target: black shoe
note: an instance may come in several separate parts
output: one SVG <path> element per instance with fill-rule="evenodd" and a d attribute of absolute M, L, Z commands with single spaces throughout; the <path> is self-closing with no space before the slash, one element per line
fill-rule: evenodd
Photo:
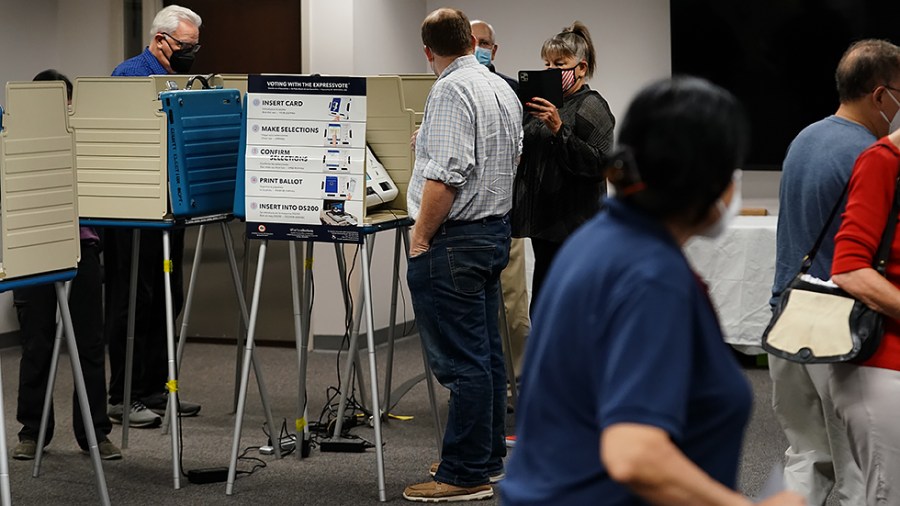
<path fill-rule="evenodd" d="M 167 408 L 168 400 L 168 395 L 165 393 L 156 393 L 140 400 L 152 411 L 160 416 L 164 416 Z M 180 398 L 178 399 L 180 415 L 184 417 L 189 417 L 197 415 L 201 409 L 201 405 L 196 403 L 187 402 Z"/>

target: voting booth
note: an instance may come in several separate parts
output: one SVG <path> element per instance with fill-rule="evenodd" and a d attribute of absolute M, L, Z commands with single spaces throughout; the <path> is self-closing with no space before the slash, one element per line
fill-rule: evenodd
<path fill-rule="evenodd" d="M 233 213 L 251 223 L 264 226 L 253 238 L 287 239 L 279 224 L 284 223 L 359 227 L 406 217 L 406 193 L 414 160 L 408 141 L 416 127 L 417 112 L 405 105 L 403 78 L 399 76 L 376 76 L 353 78 L 260 75 L 250 77 L 251 94 L 245 107 L 248 123 L 244 135 L 240 157 L 244 177 L 238 177 Z M 334 89 L 303 88 L 305 82 L 327 82 L 328 78 L 339 81 Z M 383 199 L 383 205 L 365 205 L 379 202 L 370 198 L 382 190 L 388 192 L 390 200 Z M 381 187 L 371 184 L 381 168 L 386 176 Z M 349 242 L 359 242 L 358 235 L 349 234 Z M 311 237 L 299 236 L 295 230 L 292 239 L 305 239 Z M 422 83 L 415 87 L 421 95 Z M 307 178 L 289 177 L 301 174 Z"/>
<path fill-rule="evenodd" d="M 152 76 L 148 77 L 80 77 L 75 82 L 71 123 L 74 132 L 80 213 L 81 217 L 95 220 L 172 221 L 230 213 L 237 159 L 237 151 L 242 123 L 241 92 L 236 89 L 186 90 L 187 76 Z"/>
<path fill-rule="evenodd" d="M 391 325 L 393 332 L 401 237 L 408 239 L 409 218 L 406 209 L 406 195 L 415 158 L 408 143 L 416 128 L 416 111 L 406 106 L 401 76 L 350 77 L 346 76 L 248 75 L 248 81 L 238 174 L 233 213 L 246 219 L 247 238 L 261 241 L 253 295 L 226 494 L 233 494 L 242 420 L 268 240 L 290 240 L 292 294 L 294 301 L 295 333 L 300 366 L 300 410 L 296 421 L 297 437 L 308 434 L 305 391 L 305 365 L 311 303 L 312 250 L 315 242 L 333 242 L 343 289 L 350 296 L 341 243 L 361 244 L 362 279 L 355 307 L 350 343 L 351 356 L 344 365 L 338 413 L 346 404 L 350 369 L 358 359 L 359 324 L 365 316 L 369 364 L 379 499 L 385 501 L 384 469 L 374 343 L 370 259 L 376 231 L 396 229 Z M 319 441 L 323 452 L 330 443 L 340 446 L 342 417 L 337 417 L 331 441 Z M 297 261 L 297 242 L 306 250 L 302 273 Z M 437 420 L 437 409 L 432 396 L 432 406 Z"/>
<path fill-rule="evenodd" d="M 199 89 L 196 77 L 178 76 L 122 77 L 83 77 L 76 79 L 71 111 L 64 108 L 65 91 L 60 84 L 28 83 L 20 93 L 15 84 L 8 90 L 9 114 L 4 114 L 0 198 L 0 222 L 4 233 L 0 247 L 0 290 L 6 280 L 49 272 L 74 274 L 79 247 L 78 223 L 136 229 L 158 228 L 163 230 L 164 251 L 168 252 L 167 230 L 197 224 L 201 224 L 229 219 L 232 213 L 247 219 L 247 236 L 262 241 L 253 304 L 249 311 L 241 290 L 233 254 L 229 260 L 248 334 L 234 444 L 237 445 L 250 365 L 257 367 L 252 352 L 254 327 L 266 240 L 281 239 L 295 243 L 306 245 L 305 273 L 312 268 L 312 241 L 361 244 L 363 273 L 359 296 L 351 346 L 355 349 L 365 306 L 374 413 L 380 408 L 375 372 L 370 257 L 377 231 L 396 229 L 391 324 L 393 332 L 401 238 L 408 240 L 406 194 L 415 158 L 408 143 L 423 114 L 407 104 L 407 93 L 423 95 L 413 101 L 424 103 L 423 87 L 434 79 L 413 78 L 405 84 L 402 76 L 342 77 L 222 75 L 203 78 L 212 89 Z M 169 399 L 170 413 L 177 401 L 177 375 L 174 345 L 174 315 L 168 306 Z M 175 489 L 180 487 L 178 417 L 170 417 Z M 375 415 L 379 499 L 385 500 L 380 417 Z M 182 331 L 185 336 L 198 253 L 185 300 Z M 274 426 L 259 371 L 255 370 L 269 425 Z M 311 306 L 311 286 L 306 283 L 301 297 L 299 284 L 293 292 Z M 46 114 L 46 121 L 19 122 L 22 114 Z M 306 337 L 309 327 L 296 312 L 295 328 Z M 45 112 L 25 112 L 42 104 L 56 104 Z M 231 493 L 235 475 L 233 459 L 226 493 Z M 299 94 L 295 83 L 317 83 Z M 304 430 L 305 413 L 298 417 L 297 434 Z M 344 290 L 349 294 L 345 270 L 340 274 Z M 123 447 L 127 445 L 127 417 L 123 425 Z M 171 267 L 164 267 L 161 273 L 168 279 Z M 55 94 L 53 100 L 34 89 Z M 128 329 L 129 342 L 134 337 L 133 326 Z M 305 340 L 297 346 L 305 354 Z M 299 277 L 309 284 L 312 275 Z M 340 434 L 340 419 L 334 433 Z"/>
<path fill-rule="evenodd" d="M 175 345 L 174 311 L 170 288 L 172 267 L 169 240 L 170 230 L 199 224 L 198 242 L 182 317 L 182 337 L 186 335 L 196 274 L 200 261 L 204 224 L 218 223 L 222 231 L 238 297 L 244 297 L 234 262 L 233 244 L 224 222 L 231 218 L 240 138 L 243 125 L 243 91 L 246 87 L 246 75 L 206 76 L 161 75 L 145 77 L 79 77 L 75 82 L 70 123 L 73 131 L 80 217 L 83 224 L 133 229 L 132 266 L 139 262 L 140 229 L 162 229 L 163 257 L 160 273 L 165 281 L 169 400 L 164 431 L 170 431 L 172 443 L 172 475 L 175 489 L 180 488 L 181 472 L 178 416 L 169 416 L 177 410 L 178 371 L 184 340 Z M 130 405 L 137 271 L 134 267 L 131 272 L 125 372 L 124 405 Z M 128 445 L 129 411 L 124 410 L 122 448 Z M 261 378 L 257 377 L 269 423 L 273 423 Z"/>
<path fill-rule="evenodd" d="M 0 115 L 0 240 L 0 292 L 44 284 L 54 284 L 60 312 L 60 324 L 57 334 L 34 465 L 33 477 L 38 476 L 49 409 L 51 390 L 55 377 L 58 354 L 63 334 L 69 351 L 76 392 L 80 405 L 99 496 L 102 504 L 110 503 L 70 316 L 64 283 L 75 276 L 80 253 L 80 241 L 74 160 L 73 141 L 67 118 L 67 92 L 63 82 L 11 82 L 6 85 L 7 108 Z M 0 411 L 0 502 L 5 505 L 10 503 L 9 478 L 5 432 Z"/>

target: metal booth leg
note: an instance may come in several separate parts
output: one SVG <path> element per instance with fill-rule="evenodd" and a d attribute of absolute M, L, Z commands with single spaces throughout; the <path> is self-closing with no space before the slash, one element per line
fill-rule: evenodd
<path fill-rule="evenodd" d="M 62 282 L 56 282 L 55 285 L 60 314 L 65 333 L 75 385 L 75 389 L 88 442 L 90 455 L 94 470 L 98 491 L 102 504 L 108 506 L 110 502 L 105 477 L 101 463 L 98 444 L 92 418 L 78 351 L 76 343 L 64 285 Z M 4 455 L 6 455 L 6 449 L 2 448 Z"/>
<path fill-rule="evenodd" d="M 249 323 L 243 358 L 242 372 L 238 400 L 238 408 L 236 412 L 232 449 L 226 488 L 226 495 L 232 495 L 236 473 L 236 466 L 237 462 L 246 396 L 249 379 L 249 374 L 259 306 L 259 299 L 268 240 L 263 240 L 260 246 L 249 318 Z M 275 447 L 281 447 L 277 443 Z"/>
<path fill-rule="evenodd" d="M 200 225 L 196 243 L 193 262 L 186 296 L 184 304 L 184 309 L 182 313 L 182 323 L 178 339 L 175 364 L 176 366 L 176 377 L 180 375 L 180 368 L 183 356 L 185 343 L 187 338 L 193 298 L 198 273 L 202 258 L 202 254 L 206 225 Z M 162 424 L 162 431 L 164 435 L 168 434 L 169 417 L 171 416 L 171 412 L 168 405 L 167 405 Z"/>
<path fill-rule="evenodd" d="M 9 474 L 8 455 L 8 450 L 6 440 L 5 413 L 4 413 L 2 397 L 2 386 L 0 388 L 0 437 L 0 465 L 0 505 L 5 506 L 11 505 L 11 491 Z"/>
<path fill-rule="evenodd" d="M 311 291 L 313 260 L 313 242 L 309 240 L 301 251 L 305 250 L 305 259 L 302 274 L 298 280 L 298 271 L 295 242 L 290 243 L 291 274 L 294 314 L 295 335 L 298 357 L 298 409 L 295 424 L 297 451 L 296 449 L 297 458 L 303 460 L 303 446 L 309 438 L 308 417 L 308 399 L 306 389 L 306 381 L 308 357 L 308 341 L 310 328 L 311 308 Z M 300 286 L 301 280 L 303 284 L 302 290 Z"/>
<path fill-rule="evenodd" d="M 243 347 L 246 337 L 246 333 L 248 324 L 247 318 L 249 313 L 245 312 L 242 316 L 242 320 L 237 337 L 234 385 L 232 414 L 236 412 L 237 408 Z M 247 285 L 249 273 L 249 238 L 244 234 L 243 241 L 243 253 L 241 271 L 238 277 L 236 267 L 234 273 L 235 286 L 240 290 L 239 299 L 243 300 L 244 308 L 246 311 L 246 299 L 248 295 L 244 290 Z M 233 255 L 234 250 L 233 245 L 233 240 L 226 226 L 223 222 L 223 234 L 227 234 L 226 242 L 232 244 L 231 249 Z"/>
<path fill-rule="evenodd" d="M 388 341 L 385 371 L 385 375 L 384 398 L 382 408 L 382 418 L 387 419 L 391 406 L 391 401 L 392 395 L 391 391 L 393 358 L 394 356 L 394 346 L 398 287 L 400 282 L 399 277 L 399 268 L 401 241 L 401 232 L 398 228 L 395 232 L 395 239 L 393 260 L 392 283 L 389 325 L 388 330 Z"/>
<path fill-rule="evenodd" d="M 342 371 L 339 400 L 338 415 L 332 435 L 333 438 L 340 438 L 343 428 L 344 415 L 350 390 L 351 372 L 355 365 L 361 398 L 364 393 L 364 388 L 361 371 L 359 353 L 359 331 L 363 314 L 364 305 L 359 303 L 365 297 L 365 277 L 361 281 L 360 292 L 356 299 L 357 303 L 354 307 L 354 315 L 351 324 L 351 329 L 347 360 Z M 340 245 L 336 243 L 335 247 L 337 251 L 339 274 L 341 278 L 342 288 L 345 294 L 349 294 L 349 285 L 346 278 L 346 262 Z M 364 263 L 363 275 L 369 271 L 369 261 L 371 257 L 371 249 L 374 245 L 374 241 L 367 235 L 365 241 L 362 246 Z M 378 408 L 378 403 L 373 403 L 373 416 Z M 365 399 L 361 399 L 361 404 L 365 405 Z"/>
<path fill-rule="evenodd" d="M 375 410 L 378 405 L 378 388 L 374 336 L 374 316 L 373 311 L 371 277 L 369 262 L 369 251 L 368 244 L 370 240 L 367 236 L 364 240 L 367 246 L 363 248 L 363 259 L 362 263 L 365 300 L 367 331 L 367 340 L 372 404 Z M 382 440 L 381 417 L 377 413 L 373 413 L 375 439 L 376 463 L 378 479 L 379 502 L 385 502 L 386 498 L 384 474 L 384 460 Z"/>
<path fill-rule="evenodd" d="M 130 422 L 131 398 L 133 375 L 133 362 L 135 329 L 138 268 L 140 249 L 140 229 L 134 229 L 132 233 L 132 250 L 131 269 L 129 283 L 129 300 L 127 322 L 126 353 L 125 374 L 123 392 L 122 449 L 128 448 L 128 438 Z"/>
<path fill-rule="evenodd" d="M 170 248 L 170 233 L 168 229 L 164 229 L 162 234 L 163 238 L 163 266 L 166 314 L 167 354 L 168 360 L 168 379 L 167 383 L 168 399 L 167 409 L 170 413 L 178 415 L 178 390 L 174 335 L 174 306 L 171 291 L 171 274 L 173 267 Z M 179 425 L 180 421 L 178 416 L 170 416 L 170 434 L 172 454 L 172 460 L 173 486 L 176 490 L 180 488 L 181 472 L 179 454 Z"/>
<path fill-rule="evenodd" d="M 44 400 L 41 421 L 40 423 L 32 475 L 35 478 L 39 477 L 43 453 L 43 449 L 46 441 L 46 433 L 49 422 L 49 417 L 58 369 L 58 362 L 63 338 L 64 326 L 61 318 L 58 318 L 52 354 L 51 359 L 50 368 Z M 66 282 L 65 295 L 67 301 L 71 288 L 71 282 Z M 59 310 L 56 315 L 59 316 Z"/>
<path fill-rule="evenodd" d="M 243 290 L 243 285 L 240 281 L 237 265 L 235 257 L 233 240 L 229 231 L 225 223 L 221 223 L 221 228 L 226 250 L 226 257 L 228 258 L 233 284 L 240 309 L 241 317 L 241 330 L 246 331 L 249 325 L 249 314 Z M 268 393 L 261 369 L 255 356 L 251 354 L 251 363 L 257 381 L 257 385 L 267 424 L 271 427 L 275 426 L 270 404 Z M 282 458 L 280 445 L 274 445 L 274 451 L 277 459 Z M 239 380 L 234 391 L 238 392 Z"/>

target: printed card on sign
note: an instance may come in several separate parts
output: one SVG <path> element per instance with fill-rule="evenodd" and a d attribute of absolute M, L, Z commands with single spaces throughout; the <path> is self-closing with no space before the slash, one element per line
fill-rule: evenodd
<path fill-rule="evenodd" d="M 248 237 L 261 239 L 310 240 L 334 242 L 362 242 L 360 230 L 365 218 L 366 81 L 362 77 L 250 75 L 248 82 L 245 159 L 245 207 Z"/>
<path fill-rule="evenodd" d="M 357 174 L 364 173 L 364 159 L 361 155 L 364 151 L 356 149 L 348 149 L 341 147 L 297 147 L 285 146 L 256 145 L 248 147 L 246 155 L 246 171 L 293 172 L 344 174 Z"/>
<path fill-rule="evenodd" d="M 248 104 L 248 119 L 269 119 L 280 120 L 285 119 L 366 122 L 366 97 L 357 97 L 338 95 L 307 95 L 302 99 L 297 98 L 291 99 L 285 98 L 283 94 L 255 94 Z"/>

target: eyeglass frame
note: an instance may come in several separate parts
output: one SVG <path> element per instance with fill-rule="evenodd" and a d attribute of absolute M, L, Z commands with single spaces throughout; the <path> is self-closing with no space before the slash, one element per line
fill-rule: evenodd
<path fill-rule="evenodd" d="M 166 32 L 158 32 L 165 36 L 170 38 L 179 44 L 179 50 L 183 50 L 189 54 L 195 54 L 201 49 L 201 44 L 192 44 L 181 41 L 173 36 Z"/>
<path fill-rule="evenodd" d="M 478 40 L 476 37 L 476 45 L 484 49 L 493 50 L 493 49 L 496 45 L 494 42 L 485 40 Z"/>

